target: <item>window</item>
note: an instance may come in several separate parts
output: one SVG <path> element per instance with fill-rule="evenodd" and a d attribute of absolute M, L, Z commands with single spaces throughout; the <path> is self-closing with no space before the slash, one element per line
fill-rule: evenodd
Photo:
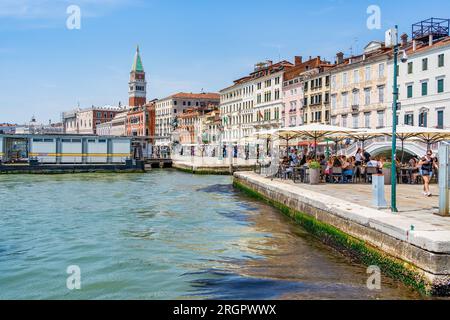
<path fill-rule="evenodd" d="M 385 88 L 384 86 L 380 86 L 379 88 L 378 86 L 378 91 L 379 103 L 384 103 L 384 98 Z"/>
<path fill-rule="evenodd" d="M 354 80 L 354 84 L 360 83 L 359 82 L 359 70 L 355 70 L 354 73 L 354 77 L 353 75 Z"/>
<path fill-rule="evenodd" d="M 383 78 L 384 77 L 385 69 L 385 65 L 386 64 L 382 63 L 380 65 L 379 63 L 378 74 L 379 78 Z"/>
<path fill-rule="evenodd" d="M 359 106 L 359 92 L 360 91 L 357 90 L 353 91 L 353 100 L 352 105 L 357 106 Z"/>
<path fill-rule="evenodd" d="M 366 66 L 365 73 L 365 79 L 366 81 L 370 81 L 371 79 L 371 68 L 369 65 L 367 68 Z"/>
<path fill-rule="evenodd" d="M 346 93 L 342 93 L 342 97 L 343 103 L 342 101 L 343 107 L 343 108 L 347 108 L 348 104 L 348 94 Z"/>
<path fill-rule="evenodd" d="M 280 77 L 276 77 L 275 80 L 275 85 L 278 85 L 280 82 Z"/>
<path fill-rule="evenodd" d="M 276 91 L 275 89 L 275 100 L 279 100 L 280 98 L 280 92 L 278 88 Z"/>
<path fill-rule="evenodd" d="M 413 85 L 411 84 L 407 86 L 407 98 L 412 98 L 413 96 Z"/>
<path fill-rule="evenodd" d="M 408 65 L 408 74 L 412 74 L 413 72 L 413 62 L 409 62 Z"/>
<path fill-rule="evenodd" d="M 444 127 L 444 111 L 442 110 L 438 110 L 437 113 L 437 126 L 439 129 L 443 129 Z"/>
<path fill-rule="evenodd" d="M 364 114 L 364 124 L 365 128 L 370 128 L 370 123 L 371 113 L 369 112 L 365 113 Z"/>
<path fill-rule="evenodd" d="M 422 71 L 427 71 L 428 69 L 428 58 L 424 58 L 423 60 L 422 58 Z"/>
<path fill-rule="evenodd" d="M 336 109 L 337 103 L 337 97 L 336 95 L 332 95 L 331 98 L 331 107 L 332 109 Z"/>
<path fill-rule="evenodd" d="M 261 82 L 257 83 L 257 90 L 261 90 L 262 86 L 262 85 Z"/>
<path fill-rule="evenodd" d="M 347 127 L 347 115 L 344 116 L 343 114 L 342 119 L 342 127 Z"/>
<path fill-rule="evenodd" d="M 356 129 L 359 127 L 359 116 L 357 115 L 353 115 L 353 128 Z"/>
<path fill-rule="evenodd" d="M 385 113 L 384 111 L 380 111 L 377 113 L 378 117 L 378 128 L 384 128 L 384 123 Z"/>
<path fill-rule="evenodd" d="M 439 93 L 443 93 L 444 91 L 444 79 L 438 79 L 437 84 L 437 92 Z"/>
<path fill-rule="evenodd" d="M 331 79 L 331 85 L 332 89 L 336 89 L 336 75 L 333 75 Z M 307 83 L 304 84 L 307 86 Z"/>
<path fill-rule="evenodd" d="M 422 91 L 422 96 L 427 96 L 428 94 L 428 82 L 422 82 L 422 88 L 421 93 Z"/>
<path fill-rule="evenodd" d="M 336 120 L 336 116 L 332 116 L 334 117 L 331 117 L 331 125 L 336 126 L 337 125 Z"/>
<path fill-rule="evenodd" d="M 342 81 L 344 86 L 347 86 L 348 82 L 348 76 L 346 72 L 344 73 L 343 74 L 343 79 Z"/>
<path fill-rule="evenodd" d="M 407 114 L 405 114 L 404 117 L 404 124 L 409 126 L 413 126 L 414 124 L 414 115 L 411 113 Z"/>
<path fill-rule="evenodd" d="M 366 88 L 364 91 L 365 95 L 365 104 L 366 106 L 370 105 L 371 101 L 370 101 L 371 92 L 370 88 Z"/>
<path fill-rule="evenodd" d="M 422 127 L 427 127 L 427 112 L 424 111 L 419 114 L 419 126 Z"/>
<path fill-rule="evenodd" d="M 438 57 L 438 67 L 444 67 L 444 54 L 440 54 Z"/>

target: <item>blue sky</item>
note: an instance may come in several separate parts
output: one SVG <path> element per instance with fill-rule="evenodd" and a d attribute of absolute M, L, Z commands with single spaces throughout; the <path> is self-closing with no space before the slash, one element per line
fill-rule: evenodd
<path fill-rule="evenodd" d="M 62 111 L 74 108 L 78 102 L 83 106 L 128 103 L 127 84 L 136 45 L 139 44 L 149 83 L 149 98 L 160 98 L 179 91 L 194 92 L 219 90 L 231 84 L 233 80 L 248 73 L 256 62 L 267 59 L 275 60 L 279 58 L 292 60 L 294 55 L 319 56 L 332 60 L 338 51 L 358 53 L 371 40 L 384 39 L 384 30 L 398 23 L 401 32 L 411 33 L 411 24 L 430 17 L 450 18 L 450 4 L 449 0 L 409 1 L 324 0 L 320 1 L 286 0 L 269 1 L 264 0 L 74 0 L 0 0 L 0 122 L 24 123 L 34 115 L 42 122 L 57 121 Z M 382 30 L 370 30 L 366 28 L 367 7 L 373 4 L 381 7 Z M 79 5 L 82 14 L 80 30 L 67 30 L 66 25 L 67 15 L 66 8 L 72 4 Z"/>

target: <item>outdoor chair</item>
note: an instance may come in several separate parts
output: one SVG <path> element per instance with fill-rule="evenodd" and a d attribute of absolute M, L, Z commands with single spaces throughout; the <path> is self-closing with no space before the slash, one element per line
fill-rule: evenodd
<path fill-rule="evenodd" d="M 378 174 L 378 168 L 374 167 L 367 167 L 365 173 L 365 182 L 368 183 L 366 182 L 372 183 L 372 175 L 377 174 Z"/>
<path fill-rule="evenodd" d="M 342 168 L 338 167 L 333 167 L 332 170 L 332 176 L 331 174 L 332 179 L 332 183 L 343 183 L 343 173 Z"/>

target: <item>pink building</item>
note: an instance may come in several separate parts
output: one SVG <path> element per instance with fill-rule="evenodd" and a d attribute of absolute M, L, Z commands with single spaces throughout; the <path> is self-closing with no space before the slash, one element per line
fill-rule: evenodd
<path fill-rule="evenodd" d="M 320 57 L 316 57 L 305 62 L 302 61 L 302 57 L 296 55 L 295 60 L 295 66 L 284 73 L 283 80 L 283 99 L 284 109 L 282 112 L 282 125 L 285 127 L 291 127 L 303 125 L 304 100 L 305 98 L 304 94 L 305 76 L 311 71 L 319 67 L 323 63 Z"/>

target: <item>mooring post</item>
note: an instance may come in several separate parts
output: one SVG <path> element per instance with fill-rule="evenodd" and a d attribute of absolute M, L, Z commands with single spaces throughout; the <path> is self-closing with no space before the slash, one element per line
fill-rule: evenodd
<path fill-rule="evenodd" d="M 439 149 L 439 187 L 440 191 L 439 202 L 439 215 L 449 217 L 449 157 L 449 144 L 445 143 L 441 143 Z"/>

